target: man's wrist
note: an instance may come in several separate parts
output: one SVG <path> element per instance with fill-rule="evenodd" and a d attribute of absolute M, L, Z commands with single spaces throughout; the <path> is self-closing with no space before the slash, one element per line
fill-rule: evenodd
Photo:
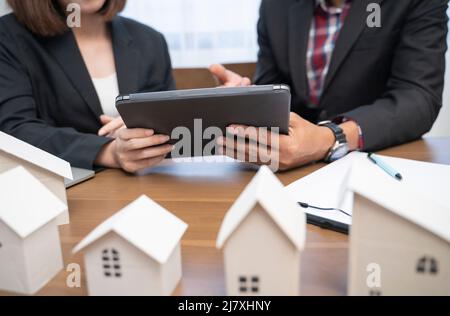
<path fill-rule="evenodd" d="M 340 126 L 344 132 L 346 136 L 350 151 L 353 151 L 361 149 L 360 146 L 360 128 L 356 122 L 354 121 L 349 121 L 342 123 Z"/>
<path fill-rule="evenodd" d="M 319 126 L 321 143 L 320 141 L 321 147 L 320 145 L 319 151 L 316 158 L 317 161 L 321 161 L 326 159 L 330 152 L 330 151 L 334 146 L 336 142 L 336 138 L 333 132 L 330 128 L 322 126 Z"/>

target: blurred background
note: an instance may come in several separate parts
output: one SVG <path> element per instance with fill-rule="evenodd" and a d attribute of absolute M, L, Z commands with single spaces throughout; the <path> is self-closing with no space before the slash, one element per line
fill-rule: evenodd
<path fill-rule="evenodd" d="M 233 5 L 230 5 L 230 0 L 167 0 L 163 1 L 151 0 L 129 0 L 123 15 L 137 20 L 153 27 L 160 31 L 165 35 L 168 42 L 174 67 L 177 68 L 176 73 L 181 82 L 183 88 L 183 78 L 190 78 L 194 68 L 201 78 L 202 74 L 197 69 L 206 67 L 213 63 L 220 63 L 233 64 L 231 68 L 248 76 L 254 69 L 258 49 L 257 42 L 256 25 L 258 17 L 258 10 L 261 0 L 249 0 L 233 1 Z M 436 124 L 429 136 L 439 137 L 450 136 L 450 71 L 446 71 L 446 87 L 444 95 L 444 107 Z M 0 0 L 0 16 L 9 12 L 5 0 Z M 204 71 L 203 75 L 206 83 L 208 74 Z M 450 51 L 447 55 L 448 64 L 450 65 Z"/>

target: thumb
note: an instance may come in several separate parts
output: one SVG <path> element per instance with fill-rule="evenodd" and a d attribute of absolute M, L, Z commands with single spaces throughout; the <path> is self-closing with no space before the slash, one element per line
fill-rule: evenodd
<path fill-rule="evenodd" d="M 300 126 L 304 121 L 304 119 L 297 114 L 293 112 L 291 112 L 290 117 L 290 121 L 289 126 L 294 128 Z"/>

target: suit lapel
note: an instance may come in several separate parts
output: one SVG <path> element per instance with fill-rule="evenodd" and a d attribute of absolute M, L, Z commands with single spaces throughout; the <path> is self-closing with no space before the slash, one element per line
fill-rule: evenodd
<path fill-rule="evenodd" d="M 48 39 L 48 49 L 75 88 L 82 97 L 86 103 L 98 120 L 102 112 L 101 105 L 88 71 L 80 52 L 74 36 L 72 32 L 67 32 L 60 36 Z"/>
<path fill-rule="evenodd" d="M 112 34 L 116 68 L 120 93 L 123 94 L 137 93 L 139 88 L 138 84 L 139 62 L 141 57 L 139 51 L 134 47 L 132 39 L 121 18 L 117 16 L 112 23 Z"/>
<path fill-rule="evenodd" d="M 335 46 L 329 70 L 325 82 L 323 93 L 324 94 L 337 73 L 340 67 L 345 60 L 354 45 L 355 44 L 366 25 L 366 21 L 368 16 L 367 7 L 370 3 L 380 3 L 384 0 L 353 0 L 351 6 L 349 13 L 342 28 Z"/>
<path fill-rule="evenodd" d="M 292 74 L 293 83 L 299 96 L 306 97 L 309 89 L 307 79 L 306 58 L 309 37 L 309 33 L 313 15 L 314 5 L 314 0 L 299 0 L 290 8 L 289 23 L 289 58 L 290 70 Z"/>
<path fill-rule="evenodd" d="M 52 38 L 46 40 L 48 49 L 75 88 L 82 97 L 97 119 L 103 114 L 99 99 L 91 78 L 74 37 L 73 32 L 67 32 L 60 36 Z M 138 51 L 134 48 L 131 37 L 123 24 L 119 16 L 112 21 L 111 26 L 115 63 L 120 93 L 125 94 L 137 92 L 138 88 L 138 70 L 140 55 Z"/>

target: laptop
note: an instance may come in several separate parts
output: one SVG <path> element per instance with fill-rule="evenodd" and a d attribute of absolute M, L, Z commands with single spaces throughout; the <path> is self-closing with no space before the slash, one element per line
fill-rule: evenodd
<path fill-rule="evenodd" d="M 82 169 L 78 168 L 72 168 L 73 180 L 71 180 L 65 179 L 65 185 L 66 189 L 70 188 L 76 185 L 86 181 L 95 177 L 95 172 L 91 170 Z"/>

